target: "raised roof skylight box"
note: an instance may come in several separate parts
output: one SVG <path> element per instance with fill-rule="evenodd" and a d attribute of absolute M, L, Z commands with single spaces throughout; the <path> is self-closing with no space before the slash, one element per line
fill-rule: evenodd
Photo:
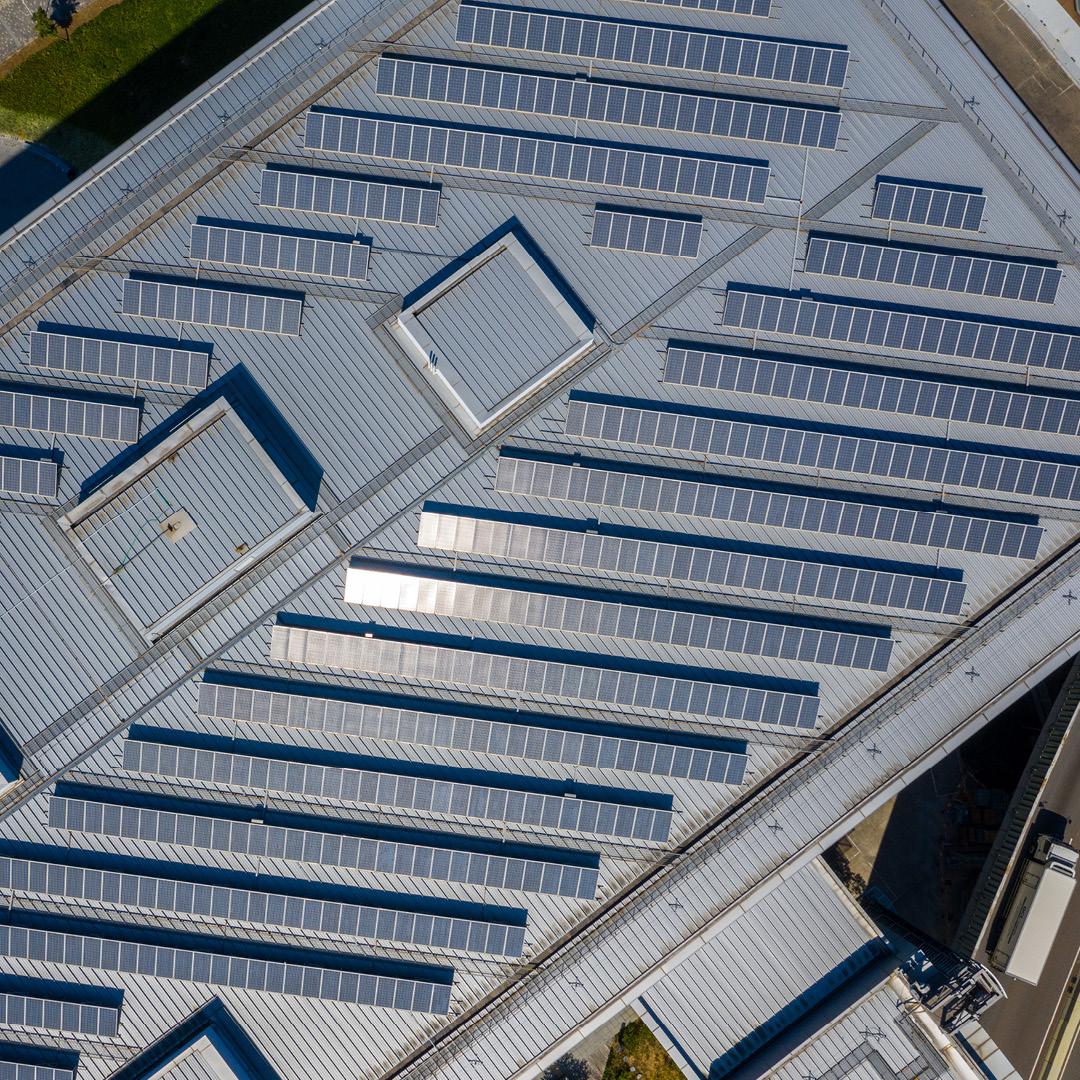
<path fill-rule="evenodd" d="M 523 230 L 511 227 L 449 274 L 437 276 L 406 299 L 404 308 L 390 325 L 391 333 L 464 428 L 475 437 L 595 345 L 592 323 L 568 288 L 558 278 Z"/>
<path fill-rule="evenodd" d="M 288 453 L 279 453 L 279 437 L 271 421 L 260 422 L 258 413 L 241 408 L 225 393 L 182 419 L 174 429 L 151 441 L 148 449 L 95 488 L 60 521 L 62 527 L 112 598 L 148 640 L 156 639 L 294 534 L 314 513 Z"/>

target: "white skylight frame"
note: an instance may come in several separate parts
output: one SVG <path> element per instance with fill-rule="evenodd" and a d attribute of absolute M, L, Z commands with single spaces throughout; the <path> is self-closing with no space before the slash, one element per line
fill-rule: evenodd
<path fill-rule="evenodd" d="M 213 401 L 190 418 L 160 443 L 93 492 L 58 520 L 58 524 L 105 590 L 134 625 L 140 628 L 145 639 L 152 643 L 291 537 L 315 516 L 229 402 L 223 397 Z M 79 537 L 77 528 L 140 480 L 178 453 L 218 422 L 227 423 L 237 431 L 260 466 L 267 471 L 295 513 L 280 527 L 262 539 L 208 580 L 197 586 L 186 599 L 147 625 L 116 587 L 110 576 Z"/>
<path fill-rule="evenodd" d="M 593 329 L 578 314 L 569 300 L 516 236 L 511 233 L 501 238 L 402 310 L 388 325 L 388 329 L 416 367 L 465 429 L 476 437 L 597 344 Z M 488 412 L 478 415 L 440 368 L 448 365 L 440 359 L 440 346 L 429 335 L 420 322 L 423 312 L 501 254 L 514 260 L 542 297 L 547 300 L 574 340 L 573 344 L 517 389 L 502 399 Z"/>

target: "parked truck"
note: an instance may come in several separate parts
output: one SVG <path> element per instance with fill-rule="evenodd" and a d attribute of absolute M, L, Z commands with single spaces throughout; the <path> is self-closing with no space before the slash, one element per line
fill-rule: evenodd
<path fill-rule="evenodd" d="M 1010 976 L 1032 985 L 1037 984 L 1068 906 L 1075 884 L 1076 869 L 1080 854 L 1068 845 L 1048 835 L 1040 835 L 1020 872 L 1019 878 L 1007 897 L 1005 920 L 990 960 L 992 965 Z"/>

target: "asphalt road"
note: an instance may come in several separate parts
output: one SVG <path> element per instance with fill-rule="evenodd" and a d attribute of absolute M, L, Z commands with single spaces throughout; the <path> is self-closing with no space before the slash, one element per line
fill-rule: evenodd
<path fill-rule="evenodd" d="M 1080 890 L 1079 886 L 1074 892 L 1053 949 L 1036 988 L 999 974 L 1008 995 L 1007 999 L 993 1006 L 982 1018 L 983 1025 L 1025 1080 L 1030 1080 L 1040 1058 L 1072 973 L 1080 961 Z M 1042 803 L 1045 808 L 1071 820 L 1065 830 L 1065 837 L 1073 847 L 1080 845 L 1080 736 L 1075 719 L 1045 788 Z M 1069 1057 L 1063 1080 L 1080 1080 L 1080 1049 Z"/>

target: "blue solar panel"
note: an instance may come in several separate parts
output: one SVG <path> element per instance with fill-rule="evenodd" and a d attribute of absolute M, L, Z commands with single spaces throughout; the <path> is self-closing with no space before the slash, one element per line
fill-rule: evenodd
<path fill-rule="evenodd" d="M 31 332 L 28 364 L 48 370 L 83 373 L 133 381 L 158 383 L 202 390 L 207 385 L 210 347 L 206 346 L 205 351 L 131 342 L 127 340 L 80 336 L 76 334 L 52 330 Z"/>
<path fill-rule="evenodd" d="M 769 176 L 769 162 L 657 150 L 557 136 L 508 133 L 492 129 L 409 120 L 396 120 L 365 113 L 348 113 L 311 109 L 306 116 L 305 147 L 394 160 L 635 189 L 755 203 L 764 202 Z"/>
<path fill-rule="evenodd" d="M 818 86 L 844 87 L 848 58 L 847 47 L 690 28 L 639 23 L 587 15 L 556 13 L 470 2 L 460 4 L 456 34 L 458 43 L 567 55 L 584 59 L 613 61 L 657 68 L 669 68 Z"/>
<path fill-rule="evenodd" d="M 367 279 L 371 244 L 349 237 L 335 238 L 269 230 L 251 225 L 212 223 L 200 219 L 191 225 L 190 244 L 190 257 L 196 260 L 223 264 L 280 270 L 296 273 L 352 279 Z"/>
<path fill-rule="evenodd" d="M 516 656 L 475 649 L 453 648 L 288 626 L 279 623 L 272 628 L 271 659 L 291 663 L 486 687 L 518 694 L 529 692 L 627 707 L 697 714 L 715 719 L 809 727 L 816 723 L 818 700 L 814 695 L 751 687 L 719 681 L 726 673 L 717 671 L 718 680 L 713 682 L 653 674 L 627 669 L 603 668 Z M 421 546 L 438 546 L 423 541 L 432 526 L 437 533 L 441 525 L 437 522 L 423 524 Z"/>
<path fill-rule="evenodd" d="M 234 289 L 218 284 L 211 286 L 193 281 L 180 283 L 155 279 L 129 277 L 124 279 L 121 310 L 124 314 L 204 325 L 288 335 L 300 335 L 303 296 Z"/>
<path fill-rule="evenodd" d="M 245 688 L 203 682 L 199 690 L 199 715 L 235 721 L 266 724 L 451 749 L 458 749 L 513 758 L 737 784 L 742 782 L 746 764 L 746 754 L 650 740 L 651 732 L 643 731 L 640 738 L 589 733 L 528 724 L 521 713 L 512 721 L 489 720 L 432 711 L 390 707 L 310 695 Z"/>
<path fill-rule="evenodd" d="M 608 599 L 581 598 L 558 592 L 529 591 L 425 576 L 415 567 L 396 575 L 376 570 L 365 591 L 364 567 L 354 565 L 349 571 L 346 600 L 364 605 L 599 636 L 608 639 L 624 639 L 862 669 L 887 670 L 892 647 L 889 637 L 859 633 L 857 629 L 819 628 L 772 619 L 766 613 L 747 611 L 744 616 L 715 614 Z M 395 588 L 394 577 L 401 579 L 401 586 Z"/>
<path fill-rule="evenodd" d="M 499 460 L 495 489 L 514 494 L 757 525 L 986 554 L 1033 559 L 1037 557 L 1043 530 L 1037 525 L 965 514 L 961 511 L 927 510 L 846 499 L 839 493 L 794 493 L 743 480 L 737 483 L 708 479 L 687 479 L 622 470 L 604 465 L 589 466 L 502 456 Z"/>
<path fill-rule="evenodd" d="M 785 399 L 851 407 L 884 413 L 917 416 L 997 427 L 1073 435 L 1080 434 L 1080 399 L 921 378 L 912 374 L 846 368 L 792 357 L 716 351 L 669 345 L 664 374 L 665 382 Z"/>
<path fill-rule="evenodd" d="M 138 439 L 141 409 L 136 405 L 129 406 L 104 403 L 91 399 L 54 395 L 37 391 L 0 390 L 0 426 L 46 433 L 69 435 L 131 443 Z"/>
<path fill-rule="evenodd" d="M 98 970 L 146 975 L 200 984 L 307 997 L 444 1015 L 449 1011 L 451 986 L 444 984 L 299 963 L 251 958 L 243 955 L 204 951 L 112 938 L 0 924 L 0 955 L 18 959 L 53 962 Z"/>
<path fill-rule="evenodd" d="M 112 1037 L 117 1034 L 120 1012 L 118 1008 L 77 1002 L 69 1000 L 36 996 L 29 993 L 0 992 L 0 1024 L 7 1026 L 34 1027 L 75 1034 Z"/>
<path fill-rule="evenodd" d="M 1051 304 L 1055 302 L 1062 273 L 1055 265 L 1012 258 L 921 247 L 889 241 L 860 240 L 810 233 L 804 270 L 811 273 L 945 291 Z"/>
<path fill-rule="evenodd" d="M 72 1069 L 5 1060 L 0 1056 L 0 1080 L 74 1080 L 75 1074 Z M 0 1055 L 5 1052 L 5 1048 L 0 1047 Z"/>
<path fill-rule="evenodd" d="M 53 796 L 49 803 L 49 824 L 51 828 L 262 858 L 272 858 L 424 879 L 590 899 L 595 897 L 598 875 L 595 868 L 465 850 L 376 839 L 370 837 L 289 827 Z"/>
<path fill-rule="evenodd" d="M 684 543 L 599 532 L 475 518 L 427 511 L 423 512 L 419 546 L 592 569 L 791 596 L 947 614 L 960 613 L 965 595 L 963 582 L 934 577 L 928 567 L 926 575 L 895 572 L 796 557 L 748 552 L 743 546 L 721 547 L 695 546 L 688 537 Z"/>
<path fill-rule="evenodd" d="M 57 494 L 59 467 L 54 459 L 30 458 L 11 455 L 0 450 L 0 490 L 7 493 L 29 495 L 45 498 L 55 498 Z"/>
<path fill-rule="evenodd" d="M 417 186 L 296 168 L 273 164 L 262 170 L 259 205 L 284 209 L 294 209 L 340 216 L 371 219 L 404 224 L 433 227 L 437 225 L 441 190 L 434 186 Z"/>
<path fill-rule="evenodd" d="M 801 468 L 876 477 L 907 483 L 920 483 L 1015 495 L 1027 495 L 1071 501 L 1080 500 L 1080 466 L 1074 463 L 1026 457 L 999 447 L 990 452 L 922 441 L 903 442 L 869 436 L 854 428 L 828 431 L 769 423 L 767 418 L 668 411 L 659 403 L 639 408 L 574 399 L 570 404 L 566 426 L 567 434 L 778 464 L 786 468 Z"/>
<path fill-rule="evenodd" d="M 366 803 L 424 813 L 435 813 L 648 841 L 667 841 L 672 812 L 638 806 L 430 778 L 408 774 L 325 766 L 277 758 L 261 757 L 128 739 L 124 744 L 123 767 L 129 771 L 348 802 Z"/>
<path fill-rule="evenodd" d="M 948 312 L 925 311 L 853 300 L 771 290 L 767 292 L 732 282 L 729 286 L 723 314 L 723 324 L 745 329 L 816 338 L 907 351 L 1053 369 L 1080 370 L 1080 333 L 1076 329 L 991 319 Z"/>
<path fill-rule="evenodd" d="M 538 74 L 465 64 L 451 64 L 397 57 L 381 57 L 378 70 L 378 92 L 385 96 L 447 103 L 664 130 L 835 150 L 841 124 L 841 111 L 823 106 L 778 103 L 729 95 L 704 94 L 576 77 Z"/>
<path fill-rule="evenodd" d="M 597 206 L 594 212 L 592 236 L 590 242 L 592 246 L 632 252 L 694 258 L 698 255 L 702 226 L 701 219 L 689 220 L 669 217 L 640 211 L 622 210 Z"/>
<path fill-rule="evenodd" d="M 760 17 L 769 17 L 771 10 L 771 0 L 643 0 L 643 2 L 728 14 L 750 15 Z"/>
<path fill-rule="evenodd" d="M 980 189 L 908 179 L 877 177 L 872 212 L 874 218 L 941 228 L 973 231 L 979 231 L 987 199 Z"/>
<path fill-rule="evenodd" d="M 161 877 L 0 856 L 0 888 L 58 897 L 303 930 L 312 930 L 389 942 L 440 947 L 508 957 L 520 956 L 524 947 L 525 928 L 495 922 L 313 898 L 285 893 L 260 891 Z"/>

